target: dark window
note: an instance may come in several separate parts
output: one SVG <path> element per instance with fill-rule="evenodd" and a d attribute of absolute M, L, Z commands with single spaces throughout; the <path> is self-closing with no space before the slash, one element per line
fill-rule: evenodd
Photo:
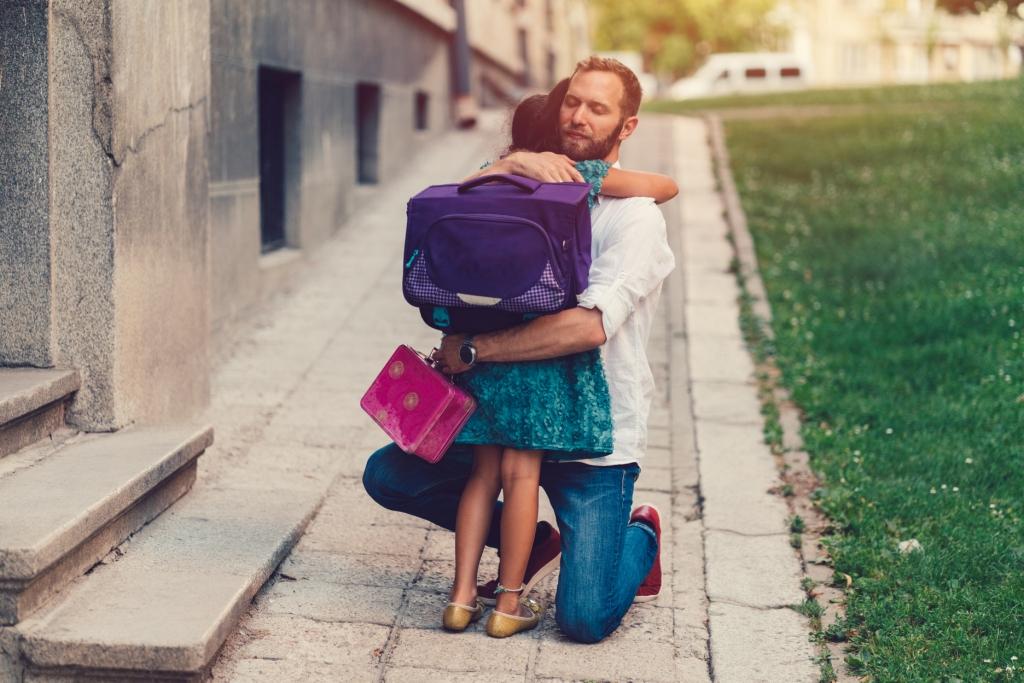
<path fill-rule="evenodd" d="M 767 74 L 766 69 L 762 68 L 751 68 L 745 70 L 745 77 L 748 79 L 761 79 L 766 78 Z"/>
<path fill-rule="evenodd" d="M 521 84 L 527 87 L 532 84 L 530 69 L 528 42 L 528 33 L 523 27 L 518 30 L 518 47 L 523 66 Z"/>
<path fill-rule="evenodd" d="M 301 74 L 261 66 L 258 71 L 260 190 L 261 235 L 262 252 L 267 252 L 286 245 L 286 213 L 288 208 L 286 200 L 290 188 L 295 188 L 296 158 L 298 153 L 300 129 L 299 117 L 300 111 Z"/>
<path fill-rule="evenodd" d="M 356 88 L 357 92 L 356 103 L 358 182 L 362 184 L 373 184 L 378 182 L 379 140 L 381 97 L 380 88 L 377 84 L 359 83 Z"/>
<path fill-rule="evenodd" d="M 782 78 L 791 78 L 800 77 L 801 73 L 801 69 L 797 67 L 789 67 L 780 69 L 780 74 Z"/>
<path fill-rule="evenodd" d="M 429 94 L 421 91 L 416 93 L 415 98 L 415 130 L 427 130 L 429 126 L 429 120 L 428 116 L 429 110 Z"/>

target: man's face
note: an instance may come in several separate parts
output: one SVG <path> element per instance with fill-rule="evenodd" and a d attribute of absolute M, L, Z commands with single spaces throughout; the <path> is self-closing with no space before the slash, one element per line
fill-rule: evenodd
<path fill-rule="evenodd" d="M 621 140 L 629 136 L 636 124 L 636 117 L 624 118 L 621 107 L 624 90 L 621 80 L 616 74 L 602 71 L 584 71 L 576 74 L 571 81 L 559 112 L 560 141 L 563 152 L 573 160 L 604 159 L 609 156 Z"/>

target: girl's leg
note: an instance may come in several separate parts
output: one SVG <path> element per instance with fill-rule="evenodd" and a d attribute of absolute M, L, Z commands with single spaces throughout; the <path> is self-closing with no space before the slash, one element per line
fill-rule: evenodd
<path fill-rule="evenodd" d="M 477 594 L 476 587 L 480 559 L 490 525 L 495 502 L 501 485 L 501 446 L 474 446 L 474 458 L 472 471 L 462 493 L 459 503 L 456 521 L 456 550 L 455 577 L 451 595 L 451 601 L 472 606 Z"/>
<path fill-rule="evenodd" d="M 502 509 L 499 581 L 506 588 L 519 588 L 523 583 L 525 571 L 533 545 L 538 513 L 538 491 L 543 451 L 505 448 L 501 457 L 501 482 L 504 493 L 504 504 Z M 520 593 L 499 593 L 496 599 L 496 610 L 510 614 L 520 614 L 519 603 Z"/>

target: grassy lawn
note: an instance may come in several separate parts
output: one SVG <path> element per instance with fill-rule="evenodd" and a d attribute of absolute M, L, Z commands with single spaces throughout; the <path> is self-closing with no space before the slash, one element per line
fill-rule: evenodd
<path fill-rule="evenodd" d="M 776 359 L 788 387 L 805 413 L 804 439 L 824 483 L 818 498 L 835 525 L 829 546 L 837 571 L 853 576 L 845 624 L 832 635 L 851 642 L 853 671 L 876 681 L 1024 681 L 1024 554 L 1024 181 L 1024 91 L 1017 81 L 960 86 L 810 93 L 785 98 L 796 103 L 867 102 L 876 104 L 869 113 L 802 120 L 733 121 L 726 125 L 729 152 L 773 309 Z M 916 538 L 924 550 L 903 555 L 897 545 Z M 939 102 L 946 106 L 911 111 L 900 104 Z"/>
<path fill-rule="evenodd" d="M 783 93 L 707 98 L 679 101 L 663 100 L 653 101 L 644 105 L 644 111 L 670 113 L 687 113 L 706 110 L 782 106 L 836 105 L 925 106 L 959 106 L 967 100 L 975 102 L 1006 102 L 1016 97 L 1019 105 L 1020 85 L 1005 81 L 990 81 L 970 84 L 953 84 L 921 85 L 856 89 L 817 89 Z"/>

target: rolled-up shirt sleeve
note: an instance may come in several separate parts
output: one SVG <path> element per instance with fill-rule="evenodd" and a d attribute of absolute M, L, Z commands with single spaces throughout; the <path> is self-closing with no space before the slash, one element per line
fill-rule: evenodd
<path fill-rule="evenodd" d="M 674 256 L 668 244 L 664 217 L 653 201 L 637 198 L 629 208 L 615 216 L 613 225 L 597 248 L 589 273 L 588 288 L 578 297 L 578 305 L 585 308 L 598 308 L 601 312 L 605 337 L 610 338 L 636 309 L 642 300 L 657 289 L 675 266 Z"/>

